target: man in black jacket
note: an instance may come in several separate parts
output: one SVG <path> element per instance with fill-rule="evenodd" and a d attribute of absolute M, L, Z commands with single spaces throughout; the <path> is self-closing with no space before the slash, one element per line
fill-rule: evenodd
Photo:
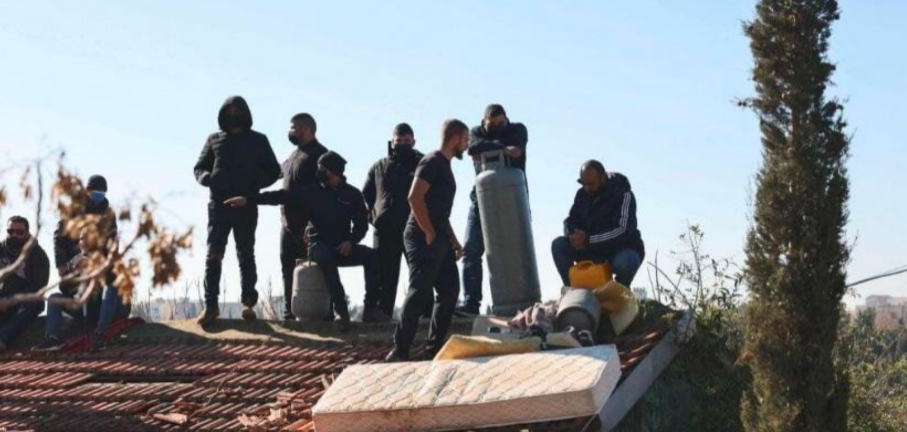
<path fill-rule="evenodd" d="M 568 217 L 564 223 L 564 236 L 556 238 L 552 245 L 552 252 L 555 264 L 565 286 L 570 286 L 569 271 L 576 261 L 610 262 L 616 280 L 629 288 L 645 255 L 644 245 L 637 227 L 636 208 L 636 201 L 628 179 L 619 173 L 608 173 L 599 161 L 591 160 L 582 165 L 579 182 L 583 186 L 577 193 Z"/>
<path fill-rule="evenodd" d="M 476 174 L 480 172 L 479 158 L 481 154 L 493 151 L 504 151 L 511 159 L 513 166 L 525 172 L 526 166 L 526 149 L 528 141 L 528 130 L 522 123 L 511 123 L 503 107 L 498 104 L 491 104 L 486 109 L 481 125 L 473 128 L 470 132 L 469 154 L 474 158 Z M 462 303 L 457 309 L 458 314 L 464 316 L 474 316 L 479 314 L 482 298 L 482 284 L 483 278 L 482 257 L 485 251 L 484 241 L 475 188 L 470 193 L 471 205 L 468 213 L 463 262 L 463 278 L 464 298 Z"/>
<path fill-rule="evenodd" d="M 337 153 L 329 151 L 319 158 L 317 175 L 319 183 L 307 186 L 292 192 L 281 190 L 231 198 L 224 203 L 228 206 L 241 209 L 249 203 L 261 205 L 295 204 L 309 207 L 310 219 L 306 232 L 309 239 L 309 255 L 323 272 L 340 329 L 344 330 L 349 326 L 350 316 L 344 288 L 340 279 L 338 267 L 363 266 L 365 275 L 365 309 L 377 310 L 373 313 L 377 321 L 387 322 L 391 319 L 377 311 L 379 288 L 379 276 L 377 255 L 371 248 L 359 244 L 368 230 L 367 212 L 362 194 L 358 189 L 348 184 L 344 175 L 346 161 Z"/>
<path fill-rule="evenodd" d="M 218 114 L 219 131 L 209 135 L 194 169 L 196 180 L 210 191 L 210 200 L 208 206 L 208 230 L 205 281 L 205 310 L 197 319 L 197 324 L 206 325 L 214 321 L 219 315 L 218 301 L 222 262 L 230 232 L 233 231 L 240 270 L 243 308 L 242 317 L 248 321 L 256 318 L 253 308 L 259 299 L 256 289 L 257 272 L 254 254 L 255 232 L 258 216 L 257 207 L 231 208 L 222 203 L 230 197 L 252 195 L 274 183 L 280 175 L 280 167 L 266 136 L 251 129 L 253 122 L 248 105 L 242 97 L 232 96 L 225 101 Z"/>
<path fill-rule="evenodd" d="M 415 141 L 413 129 L 406 123 L 400 123 L 394 128 L 392 140 L 388 144 L 388 156 L 375 163 L 370 170 L 363 189 L 363 193 L 369 213 L 369 219 L 374 228 L 373 235 L 373 245 L 380 259 L 381 291 L 379 299 L 379 308 L 384 315 L 393 316 L 399 278 L 401 260 L 404 254 L 403 233 L 410 214 L 410 206 L 407 198 L 413 181 L 416 168 L 423 155 L 414 149 Z M 362 321 L 372 321 L 373 310 L 367 310 Z"/>
<path fill-rule="evenodd" d="M 38 244 L 34 244 L 28 253 L 27 259 L 5 280 L 0 281 L 0 297 L 9 297 L 19 294 L 34 293 L 47 285 L 49 279 L 50 267 L 49 259 L 46 253 Z M 0 352 L 5 351 L 12 339 L 16 337 L 27 324 L 36 318 L 44 309 L 44 301 L 20 303 L 0 311 Z M 20 216 L 13 216 L 7 221 L 7 239 L 0 243 L 0 269 L 5 269 L 17 261 L 25 245 L 30 240 L 29 225 L 28 220 Z"/>
<path fill-rule="evenodd" d="M 281 166 L 283 182 L 282 189 L 292 193 L 316 182 L 317 160 L 328 151 L 316 138 L 317 125 L 314 118 L 309 113 L 301 113 L 293 116 L 291 120 L 291 128 L 288 135 L 289 140 L 296 148 Z M 309 219 L 309 214 L 305 206 L 295 203 L 290 203 L 281 206 L 281 216 L 280 257 L 284 291 L 285 308 L 284 320 L 296 320 L 292 312 L 293 274 L 297 260 L 308 257 L 305 232 Z"/>

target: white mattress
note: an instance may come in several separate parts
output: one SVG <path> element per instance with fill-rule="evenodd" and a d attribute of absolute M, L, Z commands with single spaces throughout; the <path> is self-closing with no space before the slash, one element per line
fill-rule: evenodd
<path fill-rule="evenodd" d="M 434 362 L 415 362 L 351 366 L 343 371 L 312 410 L 316 432 L 373 432 L 438 431 L 490 427 L 583 417 L 598 413 L 616 386 L 621 374 L 617 348 L 612 345 L 506 356 Z"/>

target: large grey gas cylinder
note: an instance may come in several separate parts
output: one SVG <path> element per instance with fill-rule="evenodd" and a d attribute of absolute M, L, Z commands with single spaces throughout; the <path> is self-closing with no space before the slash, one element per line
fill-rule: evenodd
<path fill-rule="evenodd" d="M 480 157 L 480 169 L 476 181 L 477 200 L 484 240 L 494 315 L 510 316 L 540 301 L 541 295 L 531 223 L 526 177 L 520 169 L 511 166 L 510 159 L 501 151 L 484 153 Z"/>
<path fill-rule="evenodd" d="M 331 313 L 331 302 L 323 272 L 315 263 L 305 260 L 297 260 L 297 265 L 294 271 L 293 286 L 292 312 L 301 322 L 313 322 L 325 320 Z"/>

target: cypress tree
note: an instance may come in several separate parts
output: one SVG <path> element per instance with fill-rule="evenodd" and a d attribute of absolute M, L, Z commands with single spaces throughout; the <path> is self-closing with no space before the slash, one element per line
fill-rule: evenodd
<path fill-rule="evenodd" d="M 827 56 L 832 23 L 839 18 L 838 3 L 833 0 L 759 0 L 755 19 L 743 25 L 756 63 L 752 73 L 757 95 L 741 103 L 757 112 L 762 136 L 762 165 L 756 177 L 757 188 L 753 212 L 753 225 L 748 233 L 746 248 L 747 282 L 750 291 L 743 362 L 750 367 L 754 383 L 743 399 L 742 419 L 747 431 L 810 431 L 821 432 L 846 431 L 847 379 L 832 359 L 841 316 L 849 249 L 845 237 L 849 185 L 846 166 L 849 144 L 840 101 L 825 95 L 835 68 Z"/>

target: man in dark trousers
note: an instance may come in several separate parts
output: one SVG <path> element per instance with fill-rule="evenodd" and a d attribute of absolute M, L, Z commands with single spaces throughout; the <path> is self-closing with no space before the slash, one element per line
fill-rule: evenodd
<path fill-rule="evenodd" d="M 225 101 L 218 114 L 219 131 L 209 135 L 194 169 L 196 180 L 210 191 L 210 200 L 208 206 L 208 230 L 205 278 L 205 309 L 196 321 L 200 325 L 207 325 L 219 317 L 218 299 L 223 258 L 230 232 L 233 232 L 241 278 L 242 318 L 253 321 L 256 317 L 253 309 L 259 298 L 256 290 L 257 272 L 254 254 L 255 234 L 258 216 L 257 207 L 231 208 L 222 203 L 230 197 L 252 195 L 274 183 L 280 175 L 280 167 L 266 136 L 251 129 L 253 122 L 248 105 L 242 97 L 232 96 Z"/>
<path fill-rule="evenodd" d="M 381 280 L 381 293 L 379 297 L 379 308 L 386 316 L 393 316 L 398 284 L 401 260 L 404 254 L 403 233 L 410 214 L 408 196 L 416 168 L 423 155 L 414 149 L 415 141 L 413 129 L 406 123 L 400 123 L 394 128 L 392 139 L 388 144 L 388 156 L 375 163 L 369 171 L 363 190 L 370 221 L 374 228 L 373 235 L 373 246 L 379 256 Z"/>
<path fill-rule="evenodd" d="M 473 157 L 477 175 L 480 171 L 480 156 L 484 153 L 495 151 L 504 151 L 511 159 L 513 166 L 525 172 L 526 166 L 526 149 L 528 141 L 528 130 L 522 123 L 511 123 L 503 107 L 498 104 L 491 104 L 486 108 L 481 125 L 473 128 L 470 132 L 469 154 Z M 482 260 L 485 250 L 482 228 L 475 187 L 470 194 L 471 204 L 468 214 L 463 264 L 463 275 L 464 297 L 462 304 L 457 308 L 457 314 L 463 316 L 477 316 L 480 312 L 482 297 L 483 266 Z"/>
<path fill-rule="evenodd" d="M 317 125 L 314 118 L 309 113 L 302 113 L 292 116 L 288 139 L 296 148 L 281 166 L 283 182 L 282 189 L 292 193 L 316 182 L 317 160 L 328 151 L 316 138 Z M 284 291 L 285 309 L 283 317 L 286 320 L 295 320 L 292 310 L 293 275 L 297 259 L 302 259 L 308 257 L 305 236 L 305 230 L 309 220 L 309 215 L 305 206 L 295 203 L 289 203 L 281 207 L 280 259 Z"/>
<path fill-rule="evenodd" d="M 226 205 L 237 208 L 245 207 L 249 203 L 261 205 L 296 204 L 310 208 L 310 219 L 307 231 L 309 242 L 309 256 L 322 270 L 337 318 L 336 322 L 340 330 L 346 330 L 351 322 L 345 291 L 340 278 L 338 267 L 363 266 L 365 275 L 365 308 L 375 322 L 389 322 L 390 318 L 382 314 L 378 308 L 379 281 L 378 258 L 371 248 L 359 244 L 368 230 L 367 212 L 362 194 L 358 189 L 348 184 L 344 175 L 346 161 L 337 153 L 330 150 L 318 159 L 318 183 L 301 188 L 293 192 L 282 190 L 232 198 L 226 201 Z"/>
<path fill-rule="evenodd" d="M 555 239 L 552 245 L 552 253 L 556 267 L 565 286 L 570 286 L 569 271 L 575 262 L 585 260 L 610 263 L 616 280 L 629 288 L 645 255 L 644 245 L 637 227 L 636 201 L 627 177 L 618 173 L 608 173 L 598 160 L 591 160 L 584 163 L 581 168 L 579 182 L 582 186 L 577 192 L 568 217 L 564 223 L 564 235 Z"/>
<path fill-rule="evenodd" d="M 437 293 L 426 345 L 426 357 L 433 357 L 443 345 L 455 309 L 459 288 L 459 276 L 456 262 L 462 255 L 462 249 L 451 227 L 449 220 L 456 192 L 456 183 L 451 167 L 451 158 L 461 159 L 468 146 L 468 127 L 459 120 L 447 120 L 442 127 L 442 144 L 440 150 L 434 151 L 422 158 L 417 168 L 409 196 L 412 212 L 404 232 L 405 252 L 410 273 L 409 284 L 401 316 L 394 338 L 395 347 L 387 356 L 386 361 L 407 361 L 418 326 L 420 316 L 426 305 L 432 301 L 433 290 Z"/>
<path fill-rule="evenodd" d="M 9 297 L 19 294 L 27 294 L 34 293 L 46 286 L 49 280 L 50 264 L 47 254 L 36 242 L 31 248 L 23 263 L 16 268 L 6 279 L 0 282 L 0 298 Z M 12 340 L 32 321 L 44 310 L 44 301 L 19 303 L 4 309 L 0 309 L 0 352 L 5 351 Z M 0 269 L 4 269 L 14 264 L 19 258 L 26 244 L 31 237 L 29 224 L 28 220 L 20 216 L 12 216 L 7 223 L 7 237 L 0 245 Z"/>

